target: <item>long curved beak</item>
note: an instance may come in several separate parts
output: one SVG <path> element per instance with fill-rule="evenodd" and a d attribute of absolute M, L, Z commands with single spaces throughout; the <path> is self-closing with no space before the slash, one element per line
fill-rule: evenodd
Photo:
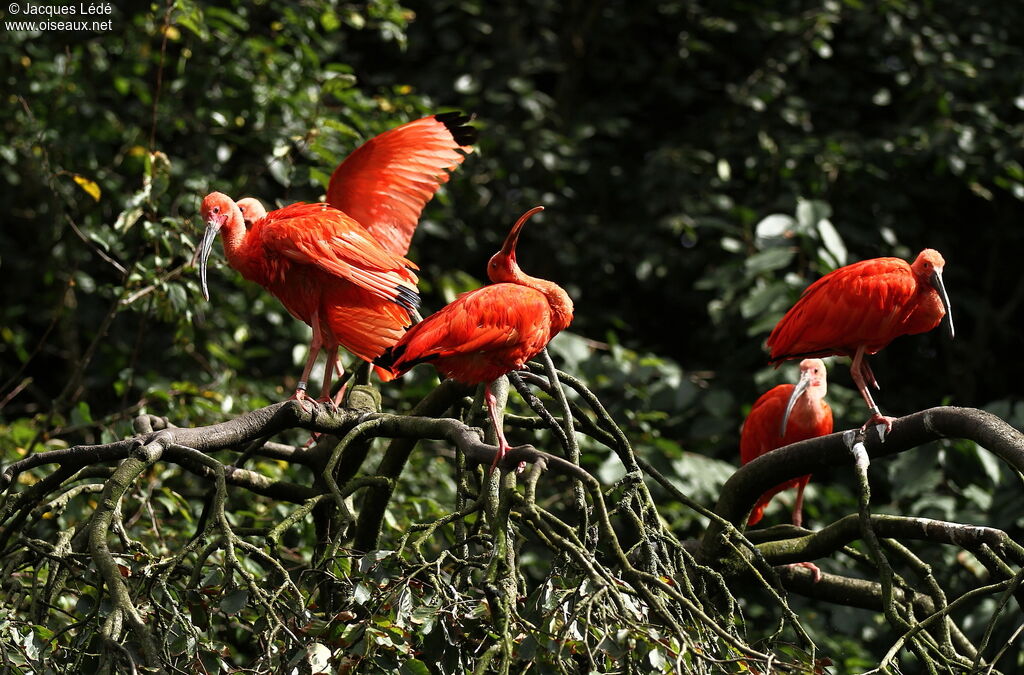
<path fill-rule="evenodd" d="M 529 210 L 520 217 L 513 226 L 506 239 L 500 252 L 514 259 L 517 242 L 524 225 L 531 216 L 539 212 L 544 210 L 544 206 L 536 206 Z"/>
<path fill-rule="evenodd" d="M 201 286 L 202 292 L 205 300 L 209 301 L 210 298 L 207 283 L 207 264 L 208 258 L 212 250 L 213 243 L 217 236 L 222 224 L 214 220 L 207 221 L 207 226 L 197 252 Z"/>
<path fill-rule="evenodd" d="M 810 371 L 802 371 L 798 382 L 795 386 L 786 406 L 780 427 L 780 438 L 785 436 L 789 418 L 795 405 L 799 399 L 806 391 L 810 385 L 811 381 L 811 375 Z"/>
<path fill-rule="evenodd" d="M 954 339 L 954 329 L 951 311 L 951 306 L 942 278 L 942 272 L 937 269 L 932 272 L 930 280 L 931 285 L 935 288 L 939 295 L 945 311 L 942 321 L 946 326 L 950 339 Z"/>

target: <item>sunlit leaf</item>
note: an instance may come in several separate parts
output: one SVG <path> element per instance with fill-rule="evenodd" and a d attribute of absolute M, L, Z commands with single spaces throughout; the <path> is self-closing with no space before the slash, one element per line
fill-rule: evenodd
<path fill-rule="evenodd" d="M 101 190 L 98 184 L 94 181 L 79 174 L 73 174 L 72 177 L 76 184 L 77 184 L 97 202 L 100 200 L 101 194 Z"/>

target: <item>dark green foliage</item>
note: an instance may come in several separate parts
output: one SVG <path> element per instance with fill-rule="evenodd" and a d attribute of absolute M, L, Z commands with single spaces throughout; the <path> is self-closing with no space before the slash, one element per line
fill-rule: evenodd
<path fill-rule="evenodd" d="M 985 407 L 1020 429 L 1024 424 L 1022 343 L 1024 159 L 1024 5 L 943 2 L 596 2 L 374 1 L 357 6 L 319 0 L 299 4 L 177 1 L 115 10 L 110 33 L 3 32 L 0 67 L 6 113 L 0 120 L 0 462 L 75 444 L 108 442 L 131 435 L 131 419 L 140 412 L 163 415 L 180 427 L 214 423 L 287 397 L 294 387 L 308 333 L 277 301 L 227 267 L 218 246 L 211 260 L 211 303 L 203 303 L 191 259 L 201 196 L 214 189 L 278 205 L 320 198 L 333 166 L 362 141 L 401 122 L 452 108 L 477 113 L 480 146 L 428 208 L 409 255 L 421 266 L 425 313 L 482 282 L 485 264 L 518 214 L 539 202 L 549 209 L 522 241 L 518 258 L 527 272 L 562 283 L 578 304 L 575 325 L 551 347 L 558 366 L 589 384 L 644 458 L 687 494 L 709 508 L 738 460 L 738 425 L 760 391 L 792 377 L 792 368 L 768 369 L 761 343 L 772 325 L 809 282 L 840 264 L 883 254 L 909 258 L 926 245 L 942 251 L 959 334 L 952 344 L 939 332 L 900 339 L 873 360 L 886 413 L 903 414 L 942 403 Z M 347 647 L 377 667 L 415 673 L 466 670 L 449 631 L 461 630 L 482 641 L 489 629 L 479 591 L 448 621 L 427 587 L 389 585 L 410 571 L 385 555 L 366 569 L 337 571 L 366 583 L 353 620 L 315 619 L 301 631 L 318 644 Z M 875 506 L 882 512 L 987 524 L 1024 539 L 1024 511 L 1018 477 L 970 441 L 943 441 L 873 465 Z M 209 578 L 200 593 L 173 597 L 205 636 L 180 636 L 182 654 L 196 653 L 209 671 L 246 664 L 260 610 L 243 591 Z M 796 599 L 792 604 L 823 652 L 845 673 L 873 666 L 893 641 L 869 613 Z M 453 509 L 449 465 L 421 449 L 397 487 L 380 549 L 393 547 L 407 523 L 440 517 Z M 170 551 L 194 533 L 208 485 L 172 468 L 149 474 L 124 512 L 142 514 L 148 496 Z M 61 648 L 97 654 L 102 646 L 14 615 L 0 614 L 0 647 L 19 668 Z M 839 470 L 814 476 L 806 505 L 813 526 L 856 511 L 854 479 Z M 976 560 L 936 546 L 924 559 L 936 569 L 953 570 L 950 597 L 983 583 Z M 836 363 L 829 394 L 841 428 L 859 425 L 865 416 L 843 363 Z M 637 667 L 666 667 L 654 632 L 640 645 L 608 637 L 607 651 Z M 405 410 L 434 386 L 426 368 L 383 390 L 386 410 Z M 680 539 L 700 536 L 702 519 L 654 486 L 662 516 Z M 238 493 L 228 503 L 236 525 L 291 513 L 271 500 Z M 610 486 L 623 471 L 605 446 L 582 440 L 583 465 Z M 44 538 L 80 523 L 90 512 L 85 495 L 55 518 L 37 519 L 31 536 Z M 568 647 L 539 632 L 517 645 L 522 659 L 556 664 Z M 751 643 L 771 635 L 776 607 L 760 598 L 747 600 Z M 69 617 L 108 611 L 95 587 L 82 585 Z M 308 483 L 304 469 L 259 459 L 259 470 L 276 479 Z M 316 534 L 308 523 L 288 531 L 298 559 L 309 556 Z M 523 556 L 523 575 L 543 579 L 550 561 Z M 318 665 L 324 655 L 313 646 L 280 661 Z M 974 624 L 983 628 L 993 607 L 980 603 Z M 1005 640 L 1014 626 L 1000 624 L 992 641 Z M 785 509 L 775 504 L 767 520 L 781 522 Z"/>

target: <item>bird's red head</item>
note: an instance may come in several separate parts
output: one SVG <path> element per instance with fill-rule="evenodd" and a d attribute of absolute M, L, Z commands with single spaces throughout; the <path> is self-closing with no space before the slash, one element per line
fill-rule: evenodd
<path fill-rule="evenodd" d="M 919 284 L 928 284 L 935 290 L 942 305 L 944 312 L 942 320 L 945 324 L 951 340 L 955 335 L 952 318 L 950 302 L 943 281 L 943 274 L 945 262 L 941 254 L 933 249 L 923 249 L 911 265 L 912 271 Z"/>
<path fill-rule="evenodd" d="M 197 250 L 197 255 L 199 266 L 201 286 L 205 300 L 209 300 L 209 295 L 206 278 L 207 274 L 207 263 L 213 243 L 221 229 L 229 220 L 233 212 L 238 212 L 238 207 L 227 195 L 217 192 L 212 192 L 203 199 L 201 210 L 201 215 L 206 224 L 204 235 Z"/>
<path fill-rule="evenodd" d="M 827 389 L 827 373 L 824 362 L 820 359 L 815 358 L 802 360 L 799 365 L 800 371 L 800 379 L 807 381 L 807 391 L 809 396 L 813 399 L 819 399 L 825 396 Z"/>
<path fill-rule="evenodd" d="M 507 236 L 502 248 L 491 258 L 488 264 L 488 276 L 492 282 L 498 283 L 515 280 L 519 274 L 519 270 L 516 260 L 516 247 L 520 233 L 528 219 L 533 215 L 544 210 L 544 206 L 536 206 L 525 213 L 518 219 Z"/>
<path fill-rule="evenodd" d="M 218 192 L 212 192 L 206 196 L 203 200 L 201 208 L 201 215 L 208 227 L 212 224 L 216 224 L 219 229 L 227 220 L 231 211 L 235 207 L 235 203 L 225 194 Z"/>
<path fill-rule="evenodd" d="M 940 253 L 933 249 L 925 249 L 920 252 L 911 266 L 915 276 L 919 279 L 928 281 L 936 270 L 941 274 L 944 268 L 945 263 L 944 259 Z"/>
<path fill-rule="evenodd" d="M 247 229 L 251 228 L 254 223 L 267 216 L 267 210 L 259 200 L 255 198 L 247 197 L 237 201 L 237 205 L 242 214 L 244 223 Z"/>
<path fill-rule="evenodd" d="M 780 428 L 780 437 L 784 437 L 790 416 L 794 408 L 802 396 L 807 396 L 809 400 L 813 402 L 822 400 L 827 392 L 827 373 L 824 362 L 820 359 L 803 359 L 800 364 L 800 377 L 791 394 L 786 406 Z"/>

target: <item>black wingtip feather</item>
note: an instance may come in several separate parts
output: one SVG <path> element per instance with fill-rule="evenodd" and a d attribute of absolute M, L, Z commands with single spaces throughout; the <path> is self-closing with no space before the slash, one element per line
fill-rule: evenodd
<path fill-rule="evenodd" d="M 399 359 L 406 349 L 406 345 L 397 345 L 388 348 L 379 356 L 373 360 L 373 364 L 386 370 L 394 372 L 393 367 L 394 363 Z"/>
<path fill-rule="evenodd" d="M 428 362 L 437 358 L 438 354 L 432 354 L 419 358 L 410 360 L 403 363 L 396 369 L 395 364 L 402 360 L 408 347 L 402 343 L 388 348 L 379 356 L 372 361 L 374 365 L 389 371 L 397 376 L 401 376 L 420 363 Z"/>
<path fill-rule="evenodd" d="M 455 141 L 461 146 L 469 146 L 475 144 L 478 138 L 478 129 L 467 124 L 474 118 L 473 114 L 464 114 L 459 111 L 451 111 L 433 116 L 439 121 L 443 123 L 452 135 Z"/>
<path fill-rule="evenodd" d="M 420 297 L 416 291 L 403 286 L 396 286 L 396 296 L 394 302 L 408 311 L 416 311 L 420 304 Z"/>

